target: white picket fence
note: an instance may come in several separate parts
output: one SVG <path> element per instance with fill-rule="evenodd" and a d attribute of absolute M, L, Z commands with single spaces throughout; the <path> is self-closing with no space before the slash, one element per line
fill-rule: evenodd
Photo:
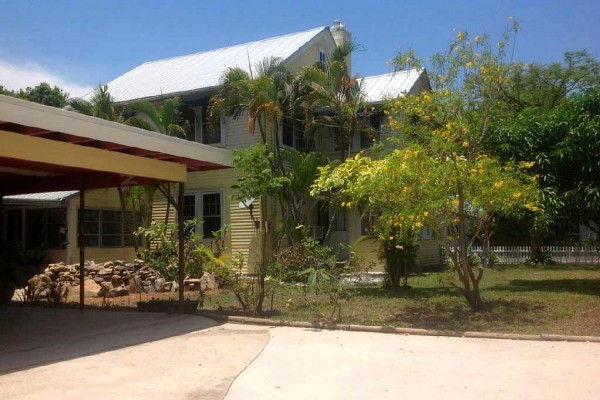
<path fill-rule="evenodd" d="M 550 257 L 553 261 L 561 263 L 576 263 L 593 264 L 600 263 L 600 246 L 543 246 L 542 251 Z M 531 246 L 491 246 L 490 251 L 498 257 L 498 264 L 519 264 L 531 259 Z M 483 254 L 483 248 L 480 246 L 472 246 L 472 252 L 478 255 Z"/>

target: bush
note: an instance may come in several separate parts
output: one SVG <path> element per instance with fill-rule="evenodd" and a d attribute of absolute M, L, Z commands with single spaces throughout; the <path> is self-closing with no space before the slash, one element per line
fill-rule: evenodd
<path fill-rule="evenodd" d="M 155 222 L 146 228 L 140 227 L 134 234 L 138 236 L 144 236 L 149 244 L 149 248 L 144 251 L 143 258 L 161 277 L 168 281 L 178 281 L 179 245 L 177 238 L 178 225 L 174 223 Z M 198 278 L 202 276 L 205 267 L 210 264 L 218 264 L 223 263 L 225 237 L 228 231 L 227 225 L 215 233 L 214 241 L 217 253 L 213 251 L 211 247 L 204 244 L 202 237 L 198 232 L 199 220 L 185 220 L 184 230 L 186 234 L 184 246 L 184 253 L 185 273 L 186 277 Z"/>

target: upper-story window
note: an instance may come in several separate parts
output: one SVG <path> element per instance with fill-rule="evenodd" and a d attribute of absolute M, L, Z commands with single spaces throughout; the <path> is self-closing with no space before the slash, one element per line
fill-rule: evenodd
<path fill-rule="evenodd" d="M 224 144 L 224 120 L 221 116 L 218 123 L 211 125 L 206 106 L 197 106 L 182 111 L 182 116 L 190 121 L 190 129 L 187 135 L 187 139 L 190 140 L 209 145 L 217 145 Z"/>
<path fill-rule="evenodd" d="M 326 67 L 328 64 L 328 58 L 326 53 L 323 48 L 319 48 L 318 60 L 322 65 Z"/>
<path fill-rule="evenodd" d="M 196 114 L 196 138 L 201 138 L 198 141 L 204 144 L 223 144 L 224 119 L 220 116 L 218 123 L 211 124 L 208 111 L 206 107 L 198 107 Z"/>
<path fill-rule="evenodd" d="M 303 130 L 299 127 L 300 123 L 293 120 L 287 117 L 284 117 L 282 123 L 282 132 L 281 143 L 286 146 L 292 147 L 299 150 L 303 150 L 306 149 L 306 143 L 305 136 Z"/>

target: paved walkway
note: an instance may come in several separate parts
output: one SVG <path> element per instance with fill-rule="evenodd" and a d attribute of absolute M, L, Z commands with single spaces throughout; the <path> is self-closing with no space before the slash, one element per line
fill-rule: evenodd
<path fill-rule="evenodd" d="M 487 399 L 600 399 L 600 343 L 539 342 L 395 335 L 280 327 L 274 328 L 228 324 L 220 325 L 203 317 L 140 313 L 17 308 L 0 308 L 0 399 L 147 399 L 151 398 L 186 399 L 396 399 L 400 398 Z"/>

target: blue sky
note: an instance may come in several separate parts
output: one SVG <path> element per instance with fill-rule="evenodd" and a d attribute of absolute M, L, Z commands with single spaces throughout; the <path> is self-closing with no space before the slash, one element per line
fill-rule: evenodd
<path fill-rule="evenodd" d="M 518 19 L 522 29 L 517 36 L 515 60 L 547 62 L 560 60 L 564 51 L 585 49 L 600 59 L 600 0 L 499 0 L 463 1 L 441 0 L 417 1 L 293 1 L 281 0 L 277 1 L 141 0 L 51 0 L 1 0 L 0 5 L 0 84 L 12 88 L 35 85 L 42 79 L 63 87 L 75 95 L 80 95 L 99 83 L 105 83 L 146 61 L 197 52 L 332 24 L 334 19 L 340 18 L 365 50 L 353 56 L 353 70 L 363 76 L 389 72 L 386 62 L 402 49 L 413 48 L 422 58 L 445 49 L 456 34 L 456 30 L 465 30 L 472 34 L 488 33 L 497 38 L 507 25 L 509 15 Z"/>

